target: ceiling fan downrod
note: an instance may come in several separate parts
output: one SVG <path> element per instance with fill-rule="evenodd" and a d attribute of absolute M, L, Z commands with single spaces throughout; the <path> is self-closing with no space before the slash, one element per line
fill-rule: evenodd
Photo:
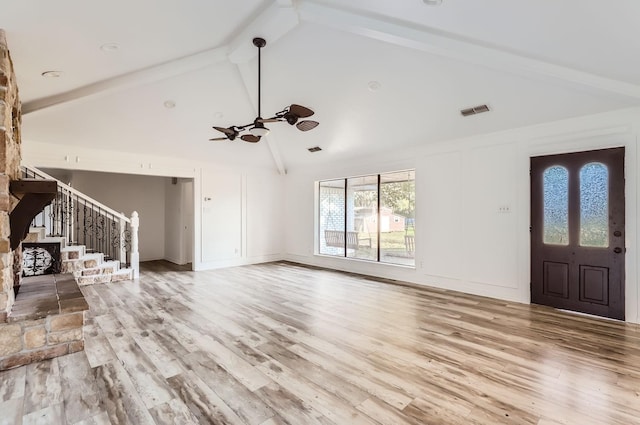
<path fill-rule="evenodd" d="M 266 40 L 256 36 L 253 40 L 253 44 L 258 48 L 258 115 L 254 121 L 254 126 L 249 130 L 254 136 L 259 137 L 267 135 L 269 133 L 269 129 L 267 129 L 262 121 L 261 106 L 261 50 L 266 44 Z"/>

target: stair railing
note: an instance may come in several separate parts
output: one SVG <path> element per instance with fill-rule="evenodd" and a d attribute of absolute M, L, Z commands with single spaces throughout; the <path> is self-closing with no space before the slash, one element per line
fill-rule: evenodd
<path fill-rule="evenodd" d="M 46 235 L 52 237 L 63 237 L 68 245 L 85 245 L 88 250 L 105 254 L 105 259 L 119 260 L 123 266 L 132 267 L 134 279 L 139 277 L 139 263 L 138 240 L 139 217 L 137 212 L 133 212 L 131 218 L 108 207 L 55 178 L 34 167 L 22 166 L 22 177 L 27 178 L 52 179 L 58 181 L 58 192 L 53 201 L 39 214 L 32 221 L 31 227 L 45 227 Z"/>

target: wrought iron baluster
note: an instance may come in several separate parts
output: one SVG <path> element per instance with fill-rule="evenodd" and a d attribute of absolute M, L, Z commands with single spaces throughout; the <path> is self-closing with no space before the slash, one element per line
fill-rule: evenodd
<path fill-rule="evenodd" d="M 58 208 L 57 233 L 58 237 L 63 235 L 63 231 L 64 205 L 64 197 L 62 192 L 59 188 L 58 191 Z"/>
<path fill-rule="evenodd" d="M 58 193 L 56 193 L 56 195 L 53 199 L 49 207 L 50 224 L 49 233 L 50 236 L 55 236 L 57 228 L 56 224 L 57 214 L 57 201 Z"/>
<path fill-rule="evenodd" d="M 49 235 L 51 236 L 55 236 L 57 228 L 56 224 L 57 214 L 57 201 L 58 193 L 56 193 L 56 195 L 53 199 L 49 207 L 50 226 L 49 231 Z"/>
<path fill-rule="evenodd" d="M 105 225 L 104 234 L 105 232 L 104 241 L 104 246 L 105 252 L 108 252 L 109 258 L 109 260 L 112 260 L 111 252 L 110 247 L 110 241 L 109 237 L 110 225 L 112 218 L 111 214 L 107 214 L 107 219 Z"/>
<path fill-rule="evenodd" d="M 63 235 L 63 231 L 62 226 L 64 214 L 64 197 L 63 193 L 59 188 L 58 190 L 58 206 L 57 211 L 58 209 L 57 231 L 57 236 L 61 236 Z"/>
<path fill-rule="evenodd" d="M 98 241 L 98 244 L 99 248 L 97 251 L 105 253 L 104 252 L 104 247 L 103 245 L 105 236 L 104 231 L 104 227 L 106 219 L 105 218 L 104 212 L 99 208 L 98 210 L 99 220 L 98 236 L 100 237 Z"/>
<path fill-rule="evenodd" d="M 100 236 L 102 217 L 100 214 L 101 208 L 100 210 L 99 206 L 96 212 L 97 217 L 96 222 L 96 228 L 95 232 L 96 236 L 96 240 L 95 245 L 94 252 L 101 252 L 101 245 L 102 241 Z"/>
<path fill-rule="evenodd" d="M 75 213 L 75 226 L 76 224 L 74 243 L 79 246 L 79 240 L 80 232 L 79 228 L 80 224 L 79 215 L 80 207 L 77 194 L 74 197 L 74 201 L 76 206 Z"/>
<path fill-rule="evenodd" d="M 87 244 L 87 206 L 86 202 L 84 203 L 83 204 L 83 237 L 82 244 L 85 245 Z"/>
<path fill-rule="evenodd" d="M 50 204 L 44 208 L 43 212 L 45 213 L 45 235 L 49 235 L 52 234 L 53 228 L 53 205 L 55 201 L 55 197 L 54 199 L 51 204 Z"/>
<path fill-rule="evenodd" d="M 106 221 L 106 217 L 103 212 L 101 213 L 99 208 L 98 213 L 100 218 L 99 219 L 99 231 L 98 236 L 100 237 L 98 240 L 98 244 L 99 248 L 98 251 L 106 254 L 104 250 L 104 246 L 103 245 L 105 237 L 105 231 L 104 226 Z"/>
<path fill-rule="evenodd" d="M 117 251 L 113 245 L 114 225 L 116 218 L 114 215 L 111 222 L 109 231 L 110 235 L 109 240 L 110 250 L 112 254 L 112 258 L 113 260 L 117 260 L 118 259 L 117 255 Z"/>
<path fill-rule="evenodd" d="M 114 260 L 119 260 L 119 250 L 118 252 L 119 246 L 117 249 L 113 242 L 116 234 L 115 229 L 116 231 L 116 221 L 117 219 L 114 215 L 110 228 L 110 236 L 111 244 L 110 242 L 111 248 L 112 256 Z"/>
<path fill-rule="evenodd" d="M 56 236 L 60 235 L 60 222 L 59 222 L 61 214 L 60 205 L 61 207 L 61 196 L 60 191 L 57 191 L 54 201 L 55 205 L 53 205 L 52 211 L 54 216 L 53 219 L 53 224 L 52 235 Z"/>
<path fill-rule="evenodd" d="M 63 231 L 62 226 L 64 214 L 63 208 L 64 204 L 64 199 L 62 191 L 58 188 L 58 204 L 57 211 L 58 209 L 57 230 L 56 232 L 58 237 L 63 235 Z"/>
<path fill-rule="evenodd" d="M 63 235 L 66 240 L 69 241 L 71 240 L 71 221 L 72 213 L 70 200 L 69 193 L 65 191 L 64 194 L 65 204 L 65 220 L 63 226 Z"/>
<path fill-rule="evenodd" d="M 107 240 L 109 241 L 108 246 L 109 244 L 108 248 L 110 253 L 109 255 L 111 258 L 111 260 L 115 260 L 115 256 L 113 254 L 112 237 L 112 233 L 113 217 L 110 221 L 108 228 L 108 236 Z"/>
<path fill-rule="evenodd" d="M 92 232 L 91 230 L 90 236 L 90 240 L 89 245 L 92 250 L 95 245 L 95 209 L 93 208 L 93 204 L 91 204 L 90 207 L 90 211 L 91 221 L 93 225 Z"/>
<path fill-rule="evenodd" d="M 70 193 L 67 193 L 67 200 L 69 208 L 68 209 L 67 236 L 66 234 L 68 242 L 69 241 L 73 241 L 74 237 L 73 232 L 73 204 L 72 200 L 71 195 Z"/>

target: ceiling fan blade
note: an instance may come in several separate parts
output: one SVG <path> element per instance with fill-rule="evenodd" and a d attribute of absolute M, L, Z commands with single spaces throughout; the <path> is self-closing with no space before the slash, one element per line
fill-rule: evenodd
<path fill-rule="evenodd" d="M 229 128 L 225 128 L 213 126 L 214 129 L 227 135 L 228 136 L 229 136 L 235 133 L 234 132 L 233 127 Z"/>
<path fill-rule="evenodd" d="M 308 131 L 313 129 L 319 125 L 319 122 L 315 121 L 308 120 L 304 120 L 297 123 L 296 126 L 300 131 Z"/>
<path fill-rule="evenodd" d="M 292 104 L 289 109 L 289 112 L 295 115 L 300 118 L 306 118 L 311 116 L 315 113 L 312 110 L 303 106 L 295 104 Z"/>
<path fill-rule="evenodd" d="M 252 143 L 256 143 L 260 141 L 261 137 L 259 136 L 255 136 L 250 134 L 246 134 L 246 135 L 241 136 L 241 139 L 246 142 Z"/>
<path fill-rule="evenodd" d="M 214 138 L 208 140 L 210 141 L 217 141 L 230 140 L 226 137 L 221 137 L 219 138 Z"/>

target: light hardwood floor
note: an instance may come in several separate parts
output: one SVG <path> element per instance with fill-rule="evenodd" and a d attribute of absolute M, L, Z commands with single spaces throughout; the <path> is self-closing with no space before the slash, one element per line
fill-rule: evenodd
<path fill-rule="evenodd" d="M 280 263 L 197 272 L 174 269 L 161 262 L 146 265 L 139 282 L 123 282 L 82 288 L 91 308 L 85 331 L 86 351 L 0 373 L 0 424 L 175 424 L 198 423 L 267 425 L 284 424 L 543 424 L 640 424 L 640 333 L 638 326 L 565 313 L 542 307 L 515 304 L 440 290 L 394 285 L 359 276 Z"/>

